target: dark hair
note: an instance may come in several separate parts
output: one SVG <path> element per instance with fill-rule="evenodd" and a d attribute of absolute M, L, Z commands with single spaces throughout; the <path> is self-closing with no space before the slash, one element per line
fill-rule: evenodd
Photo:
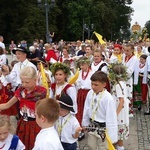
<path fill-rule="evenodd" d="M 145 54 L 143 54 L 139 57 L 145 59 L 146 61 L 147 55 Z"/>
<path fill-rule="evenodd" d="M 17 60 L 13 60 L 11 63 L 11 67 L 14 67 L 15 64 L 19 62 Z"/>
<path fill-rule="evenodd" d="M 150 45 L 148 48 L 148 52 L 150 53 Z"/>
<path fill-rule="evenodd" d="M 90 80 L 91 78 L 91 81 L 98 81 L 102 83 L 107 83 L 108 80 L 107 75 L 107 74 L 101 71 L 97 71 L 91 76 Z"/>
<path fill-rule="evenodd" d="M 0 55 L 4 54 L 4 51 L 2 47 L 0 47 Z"/>

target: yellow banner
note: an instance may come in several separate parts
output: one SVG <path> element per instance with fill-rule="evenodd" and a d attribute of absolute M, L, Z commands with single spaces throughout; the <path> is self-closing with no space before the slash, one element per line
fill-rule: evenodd
<path fill-rule="evenodd" d="M 102 35 L 101 35 L 94 31 L 93 33 L 95 34 L 99 41 L 101 45 L 103 44 L 107 44 L 106 43 L 102 38 Z"/>
<path fill-rule="evenodd" d="M 48 98 L 49 96 L 49 88 L 46 75 L 44 69 L 43 65 L 40 61 L 41 74 L 42 76 L 42 86 L 46 88 L 47 89 L 47 93 L 46 97 Z"/>

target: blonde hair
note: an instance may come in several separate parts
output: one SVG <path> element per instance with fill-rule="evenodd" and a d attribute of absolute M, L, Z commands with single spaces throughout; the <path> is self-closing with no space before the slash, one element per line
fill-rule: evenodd
<path fill-rule="evenodd" d="M 14 116 L 0 115 L 0 127 L 7 126 L 9 131 L 9 133 L 14 134 L 16 133 L 17 123 L 17 121 L 15 117 Z"/>
<path fill-rule="evenodd" d="M 36 79 L 37 78 L 37 74 L 36 70 L 32 67 L 31 66 L 27 66 L 26 68 L 25 66 L 23 70 L 21 70 L 20 75 L 21 78 L 22 76 L 28 78 L 35 78 Z"/>

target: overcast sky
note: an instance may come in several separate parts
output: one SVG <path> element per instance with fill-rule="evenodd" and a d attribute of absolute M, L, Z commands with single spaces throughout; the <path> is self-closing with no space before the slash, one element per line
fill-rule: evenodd
<path fill-rule="evenodd" d="M 150 0 L 133 0 L 133 2 L 131 6 L 134 10 L 132 18 L 131 25 L 135 24 L 136 20 L 139 24 L 140 25 L 142 26 L 140 27 L 144 27 L 145 23 L 149 20 L 150 20 Z"/>

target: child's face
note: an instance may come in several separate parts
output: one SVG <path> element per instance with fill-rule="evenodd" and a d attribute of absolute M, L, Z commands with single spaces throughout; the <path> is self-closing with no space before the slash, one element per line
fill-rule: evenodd
<path fill-rule="evenodd" d="M 35 88 L 36 84 L 36 79 L 34 78 L 32 78 L 20 77 L 22 82 L 22 86 L 28 91 L 33 90 Z"/>
<path fill-rule="evenodd" d="M 99 81 L 91 81 L 91 85 L 94 92 L 97 94 L 103 90 L 103 89 L 106 85 L 106 83 L 103 83 Z"/>
<path fill-rule="evenodd" d="M 0 141 L 2 142 L 6 140 L 9 134 L 9 130 L 7 126 L 8 125 L 3 125 L 5 126 L 0 127 Z"/>
<path fill-rule="evenodd" d="M 42 63 L 38 62 L 37 64 L 37 68 L 40 72 L 41 69 L 40 63 L 41 64 Z M 43 64 L 44 69 L 45 67 L 45 65 Z"/>
<path fill-rule="evenodd" d="M 115 49 L 114 47 L 114 54 L 119 55 L 120 53 L 120 49 L 116 47 Z"/>
<path fill-rule="evenodd" d="M 87 71 L 89 67 L 89 65 L 87 64 L 80 64 L 80 67 L 82 71 Z"/>
<path fill-rule="evenodd" d="M 98 52 L 94 52 L 94 62 L 96 63 L 101 61 L 101 54 Z"/>
<path fill-rule="evenodd" d="M 63 84 L 64 83 L 66 78 L 67 78 L 67 75 L 62 71 L 64 70 L 58 70 L 55 74 L 55 79 L 57 84 Z"/>
<path fill-rule="evenodd" d="M 140 62 L 141 64 L 145 64 L 146 63 L 146 59 L 145 59 L 141 57 L 140 58 Z"/>
<path fill-rule="evenodd" d="M 26 59 L 26 54 L 25 53 L 20 51 L 16 51 L 16 56 L 19 62 L 20 60 L 20 62 L 24 61 L 25 57 Z"/>
<path fill-rule="evenodd" d="M 70 112 L 71 111 L 61 108 L 60 109 L 60 116 L 64 116 Z"/>

